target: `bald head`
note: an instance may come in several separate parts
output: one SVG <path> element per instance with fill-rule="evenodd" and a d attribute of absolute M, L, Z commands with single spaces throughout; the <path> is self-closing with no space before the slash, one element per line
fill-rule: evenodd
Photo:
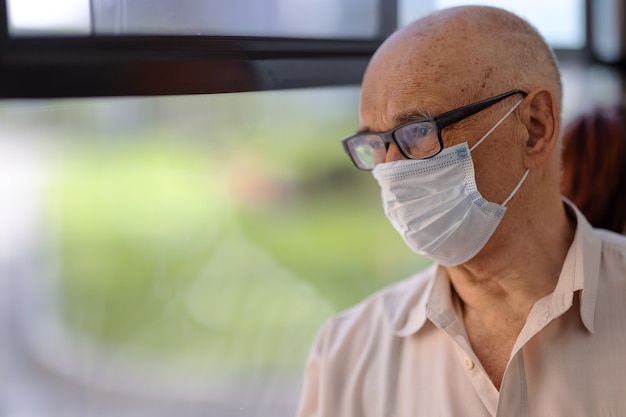
<path fill-rule="evenodd" d="M 363 80 L 361 92 L 360 131 L 387 132 L 404 123 L 422 118 L 436 116 L 448 111 L 515 90 L 522 90 L 527 94 L 513 94 L 493 105 L 446 127 L 440 133 L 444 148 L 467 142 L 470 148 L 478 190 L 486 200 L 499 203 L 508 201 L 507 215 L 495 235 L 494 242 L 502 243 L 536 220 L 533 213 L 541 212 L 550 220 L 564 218 L 559 185 L 559 133 L 562 89 L 559 70 L 553 53 L 539 33 L 523 19 L 502 9 L 480 6 L 466 6 L 441 10 L 404 27 L 392 34 L 379 48 L 370 61 Z M 386 150 L 385 162 L 392 162 L 407 158 L 393 142 Z M 527 178 L 512 200 L 508 199 L 522 178 Z"/>
<path fill-rule="evenodd" d="M 390 100 L 402 95 L 426 93 L 448 97 L 451 105 L 458 105 L 492 96 L 513 89 L 522 89 L 528 91 L 538 88 L 546 88 L 554 94 L 560 110 L 562 91 L 560 76 L 553 53 L 538 32 L 524 20 L 502 9 L 480 6 L 465 6 L 441 10 L 400 29 L 384 42 L 371 60 L 363 82 L 364 92 L 372 96 L 365 98 Z"/>

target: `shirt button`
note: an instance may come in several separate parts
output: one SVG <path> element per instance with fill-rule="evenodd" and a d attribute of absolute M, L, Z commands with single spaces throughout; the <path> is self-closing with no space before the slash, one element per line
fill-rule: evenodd
<path fill-rule="evenodd" d="M 464 364 L 466 368 L 466 369 L 471 370 L 473 369 L 475 365 L 473 360 L 469 357 L 466 356 L 464 360 Z"/>

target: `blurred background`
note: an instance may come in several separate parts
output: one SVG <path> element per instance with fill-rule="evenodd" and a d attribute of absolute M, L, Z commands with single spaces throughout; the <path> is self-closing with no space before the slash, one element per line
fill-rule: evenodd
<path fill-rule="evenodd" d="M 355 170 L 341 148 L 340 140 L 358 128 L 358 85 L 276 91 L 184 96 L 97 98 L 0 101 L 0 401 L 0 417 L 177 416 L 293 416 L 296 410 L 307 353 L 319 327 L 332 315 L 356 303 L 386 285 L 418 271 L 430 263 L 408 250 L 383 214 L 375 181 L 369 174 Z M 559 52 L 565 87 L 564 121 L 595 105 L 621 102 L 622 84 L 619 71 L 613 66 L 567 58 L 569 53 L 588 47 L 587 14 L 589 4 L 582 0 L 540 1 L 483 1 L 507 8 L 529 18 Z M 255 25 L 245 25 L 245 16 L 236 16 L 236 1 L 223 12 L 255 34 L 273 30 L 275 36 L 368 36 L 368 16 L 378 10 L 364 1 L 274 1 L 279 18 L 254 16 Z M 107 33 L 193 30 L 197 32 L 228 31 L 231 24 L 200 21 L 194 3 L 148 2 L 153 13 L 139 14 L 141 1 L 93 1 L 97 26 Z M 81 32 L 92 15 L 67 0 L 68 12 L 60 24 L 34 0 L 8 1 L 11 30 L 20 35 L 43 30 Z M 398 2 L 398 22 L 402 25 L 434 9 L 468 2 L 406 0 Z M 165 19 L 167 8 L 178 10 L 175 25 Z M 352 9 L 359 10 L 361 23 L 355 26 Z"/>

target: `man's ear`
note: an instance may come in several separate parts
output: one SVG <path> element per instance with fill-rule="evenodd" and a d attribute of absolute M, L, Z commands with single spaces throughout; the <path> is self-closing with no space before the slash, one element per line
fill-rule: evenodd
<path fill-rule="evenodd" d="M 537 168 L 543 166 L 557 147 L 559 132 L 559 122 L 560 118 L 556 98 L 548 89 L 540 89 L 532 92 L 526 97 L 527 107 L 523 115 L 523 119 L 528 131 L 528 137 L 524 151 L 527 168 Z"/>

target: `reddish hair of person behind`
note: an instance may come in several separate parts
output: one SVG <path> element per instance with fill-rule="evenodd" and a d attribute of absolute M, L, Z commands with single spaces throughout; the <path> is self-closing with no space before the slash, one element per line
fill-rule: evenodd
<path fill-rule="evenodd" d="M 623 106 L 597 108 L 579 116 L 566 126 L 563 134 L 562 189 L 563 195 L 572 201 L 583 213 L 593 226 L 621 233 L 626 233 L 626 113 Z"/>

